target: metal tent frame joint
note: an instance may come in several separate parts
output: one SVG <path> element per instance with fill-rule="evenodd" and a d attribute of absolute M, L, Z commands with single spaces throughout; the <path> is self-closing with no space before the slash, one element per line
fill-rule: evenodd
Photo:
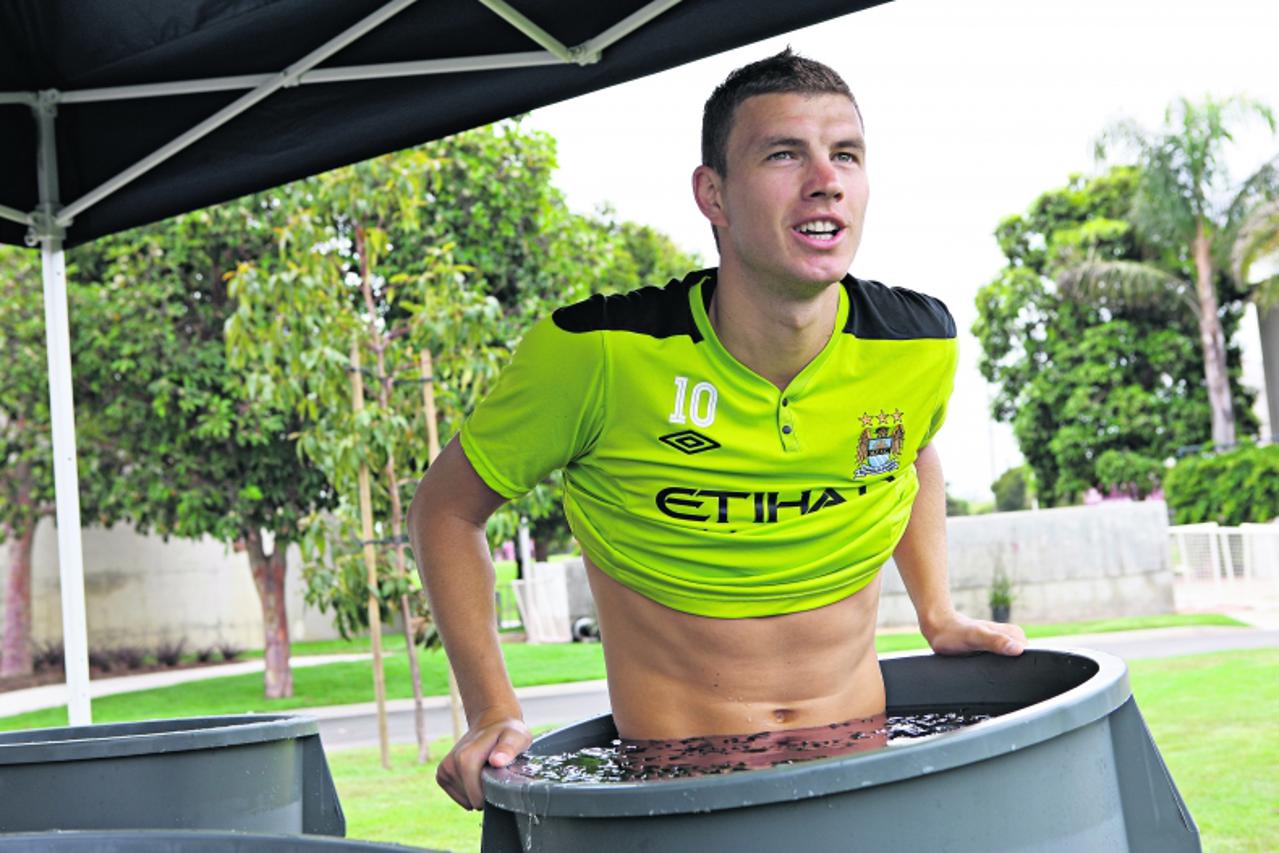
<path fill-rule="evenodd" d="M 37 92 L 32 107 L 38 114 L 53 117 L 57 116 L 58 108 L 63 96 L 61 91 L 56 89 L 47 89 Z"/>

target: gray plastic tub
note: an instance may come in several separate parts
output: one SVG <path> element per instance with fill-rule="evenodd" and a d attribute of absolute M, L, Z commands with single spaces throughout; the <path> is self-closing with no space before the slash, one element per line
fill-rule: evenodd
<path fill-rule="evenodd" d="M 30 730 L 0 734 L 0 833 L 85 829 L 195 829 L 274 833 L 309 833 L 344 836 L 345 822 L 313 718 L 287 715 L 239 715 Z"/>
<path fill-rule="evenodd" d="M 416 847 L 310 836 L 274 835 L 217 831 L 175 831 L 142 830 L 138 831 L 76 831 L 30 834 L 0 835 L 0 853 L 144 853 L 446 853 Z"/>
<path fill-rule="evenodd" d="M 925 653 L 890 656 L 881 661 L 890 715 L 959 710 L 1000 715 L 967 728 L 916 740 L 898 740 L 876 751 L 720 776 L 611 784 L 568 784 L 533 781 L 507 771 L 485 770 L 484 853 L 605 851 L 804 851 L 810 853 L 861 851 L 1149 851 L 1159 853 L 1200 850 L 1198 830 L 1175 787 L 1131 695 L 1125 663 L 1115 656 L 1083 650 L 1068 652 L 1032 650 L 1015 659 L 985 654 L 945 658 Z M 537 738 L 529 752 L 551 754 L 607 745 L 617 735 L 610 716 L 601 716 Z"/>

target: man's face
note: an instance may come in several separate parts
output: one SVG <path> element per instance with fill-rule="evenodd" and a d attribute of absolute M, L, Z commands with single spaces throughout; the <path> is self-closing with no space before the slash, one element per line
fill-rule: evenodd
<path fill-rule="evenodd" d="M 788 288 L 796 284 L 825 285 L 841 279 L 849 269 L 860 240 L 869 190 L 865 167 L 865 144 L 860 120 L 850 99 L 841 95 L 769 94 L 748 98 L 737 109 L 727 143 L 727 177 L 701 165 L 694 175 L 694 186 L 700 208 L 718 228 L 722 268 L 734 268 L 762 282 Z"/>

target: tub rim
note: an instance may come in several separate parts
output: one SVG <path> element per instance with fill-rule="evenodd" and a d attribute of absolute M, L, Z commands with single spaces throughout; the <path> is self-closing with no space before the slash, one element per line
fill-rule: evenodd
<path fill-rule="evenodd" d="M 20 730 L 0 733 L 0 766 L 85 760 L 188 751 L 298 739 L 319 734 L 318 720 L 312 716 L 278 713 L 156 719 L 124 723 L 113 723 Z"/>
<path fill-rule="evenodd" d="M 535 817 L 624 817 L 702 813 L 820 797 L 912 779 L 979 762 L 1041 743 L 1101 720 L 1120 708 L 1131 696 L 1126 663 L 1115 655 L 1083 648 L 1046 649 L 1029 646 L 1023 656 L 1066 663 L 1066 658 L 1083 658 L 1096 666 L 1096 671 L 1079 684 L 1046 699 L 968 727 L 861 754 L 819 759 L 748 772 L 670 780 L 615 783 L 559 783 L 528 779 L 503 768 L 484 768 L 483 779 L 486 800 L 500 809 Z M 611 715 L 605 714 L 556 729 L 534 741 L 534 745 L 572 728 L 580 728 L 582 734 L 612 732 Z M 880 655 L 880 661 L 940 657 L 926 650 Z M 981 653 L 956 659 L 998 656 Z"/>

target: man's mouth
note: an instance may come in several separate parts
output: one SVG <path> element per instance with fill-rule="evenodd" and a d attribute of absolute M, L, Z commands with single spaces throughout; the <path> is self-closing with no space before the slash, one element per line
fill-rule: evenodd
<path fill-rule="evenodd" d="M 797 233 L 809 239 L 821 242 L 833 242 L 844 229 L 836 220 L 824 219 L 818 219 L 796 225 L 793 230 Z"/>

